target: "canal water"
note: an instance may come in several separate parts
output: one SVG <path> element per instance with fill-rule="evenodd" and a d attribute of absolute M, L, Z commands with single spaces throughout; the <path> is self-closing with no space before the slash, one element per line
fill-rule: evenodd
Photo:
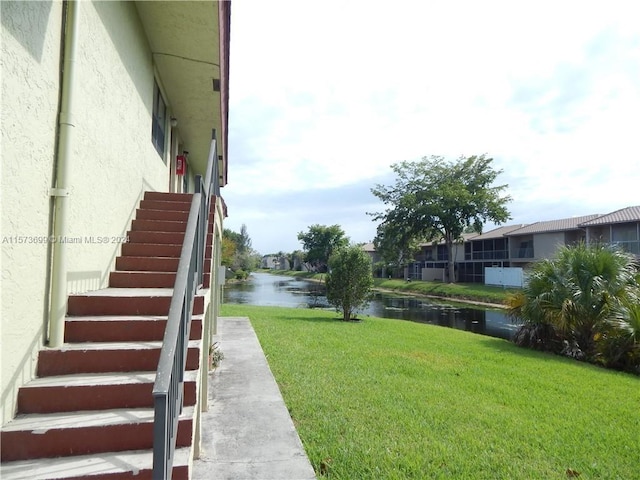
<path fill-rule="evenodd" d="M 386 293 L 376 293 L 368 308 L 357 314 L 361 318 L 370 316 L 426 323 L 464 330 L 500 338 L 511 339 L 517 327 L 511 323 L 502 310 L 477 307 L 425 298 Z M 321 308 L 334 309 L 328 303 L 325 295 L 324 284 L 298 279 L 292 277 L 259 272 L 254 272 L 246 282 L 226 285 L 224 289 L 224 302 L 228 303 L 305 308 Z"/>

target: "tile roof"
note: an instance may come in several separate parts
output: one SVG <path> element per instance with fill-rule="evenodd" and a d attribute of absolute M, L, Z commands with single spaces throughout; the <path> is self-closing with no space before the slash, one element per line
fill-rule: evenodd
<path fill-rule="evenodd" d="M 462 237 L 464 241 L 468 241 L 473 239 L 480 235 L 479 234 L 475 232 L 473 233 L 464 233 L 463 232 Z"/>
<path fill-rule="evenodd" d="M 418 247 L 429 246 L 436 244 L 445 244 L 445 242 L 444 238 L 440 238 L 440 239 L 427 242 L 420 242 Z M 466 242 L 470 240 L 474 240 L 478 235 L 477 233 L 463 233 L 462 236 L 463 242 Z"/>
<path fill-rule="evenodd" d="M 465 242 L 469 241 L 484 240 L 499 238 L 507 236 L 575 230 L 582 227 L 598 225 L 606 225 L 618 223 L 633 222 L 640 222 L 640 205 L 624 208 L 605 215 L 598 214 L 594 214 L 555 220 L 537 222 L 530 224 L 518 224 L 499 227 L 481 234 L 471 233 L 462 235 Z M 423 242 L 418 245 L 422 246 L 427 246 L 435 244 L 444 244 L 444 240 L 440 239 L 436 241 Z M 375 251 L 374 243 L 368 243 L 362 246 L 363 250 L 371 252 Z"/>
<path fill-rule="evenodd" d="M 479 240 L 485 240 L 497 238 L 501 238 L 510 232 L 514 230 L 519 229 L 525 226 L 525 224 L 515 224 L 517 225 L 502 226 L 479 235 L 471 239 L 472 241 Z"/>
<path fill-rule="evenodd" d="M 640 221 L 640 206 L 630 206 L 599 217 L 591 220 L 585 221 L 579 225 L 582 226 L 589 226 L 620 223 L 631 222 L 636 222 Z"/>
<path fill-rule="evenodd" d="M 599 214 L 593 214 L 589 215 L 555 220 L 537 222 L 525 226 L 517 230 L 510 232 L 509 235 L 518 235 L 538 233 L 557 232 L 578 229 L 582 223 L 599 217 Z"/>
<path fill-rule="evenodd" d="M 375 252 L 375 248 L 374 243 L 370 242 L 365 244 L 361 247 L 363 251 L 368 252 Z"/>

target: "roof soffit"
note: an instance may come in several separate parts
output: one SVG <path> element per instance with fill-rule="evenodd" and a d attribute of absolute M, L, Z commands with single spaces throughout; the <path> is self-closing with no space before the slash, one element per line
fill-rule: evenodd
<path fill-rule="evenodd" d="M 218 145 L 221 145 L 222 118 L 220 93 L 213 90 L 213 79 L 220 79 L 220 45 L 218 7 L 217 2 L 207 1 L 137 1 L 136 6 L 147 37 L 154 62 L 172 114 L 178 121 L 178 129 L 186 148 L 190 153 L 190 162 L 196 171 L 203 172 L 206 166 L 211 138 L 211 131 L 214 127 L 218 133 Z"/>

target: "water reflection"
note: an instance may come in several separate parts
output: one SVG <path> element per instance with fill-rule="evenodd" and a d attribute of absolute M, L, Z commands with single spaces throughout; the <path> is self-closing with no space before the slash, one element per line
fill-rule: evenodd
<path fill-rule="evenodd" d="M 248 304 L 266 306 L 284 306 L 291 307 L 328 306 L 323 285 L 290 277 L 257 272 L 252 274 L 249 281 L 240 283 L 227 285 L 224 289 L 224 299 L 225 303 Z"/>
<path fill-rule="evenodd" d="M 422 298 L 381 293 L 377 293 L 367 309 L 359 313 L 360 317 L 368 315 L 385 318 L 399 319 L 432 324 L 469 331 L 500 338 L 510 339 L 517 328 L 506 317 L 503 311 L 472 307 Z M 258 272 L 252 274 L 249 282 L 227 285 L 224 290 L 224 302 L 229 303 L 269 306 L 332 308 L 327 302 L 323 285 L 316 283 L 284 276 Z"/>

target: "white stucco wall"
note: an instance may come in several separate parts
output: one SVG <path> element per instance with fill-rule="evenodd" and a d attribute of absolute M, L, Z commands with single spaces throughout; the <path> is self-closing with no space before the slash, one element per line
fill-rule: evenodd
<path fill-rule="evenodd" d="M 69 292 L 80 292 L 106 286 L 108 275 L 120 250 L 120 238 L 126 236 L 140 198 L 146 190 L 166 191 L 169 186 L 168 167 L 155 150 L 151 141 L 151 121 L 154 73 L 151 54 L 133 2 L 80 2 L 80 15 L 81 19 L 76 100 L 76 142 L 70 167 L 69 236 L 82 241 L 68 246 L 68 274 Z M 92 243 L 87 239 L 92 237 L 95 242 L 98 238 L 107 239 L 106 243 Z"/>
<path fill-rule="evenodd" d="M 68 272 L 67 283 L 68 293 L 81 292 L 106 286 L 109 274 L 120 251 L 120 238 L 125 236 L 143 192 L 148 190 L 167 191 L 169 184 L 168 165 L 158 155 L 151 142 L 151 119 L 154 73 L 151 53 L 133 2 L 83 2 L 78 2 L 80 22 L 77 67 L 77 88 L 74 93 L 76 106 L 74 142 L 70 163 L 67 238 L 79 241 L 67 245 Z M 29 239 L 46 239 L 50 233 L 50 196 L 55 154 L 62 2 L 2 2 L 2 239 L 17 235 Z M 17 388 L 30 379 L 34 371 L 37 352 L 44 342 L 48 315 L 48 242 L 38 243 L 2 244 L 2 325 L 0 350 L 2 357 L 2 421 L 13 416 Z M 98 238 L 107 238 L 107 243 L 96 243 Z"/>
<path fill-rule="evenodd" d="M 522 267 L 485 267 L 485 284 L 488 285 L 508 286 L 521 288 L 524 284 L 524 273 Z"/>
<path fill-rule="evenodd" d="M 422 281 L 439 281 L 446 282 L 446 273 L 445 269 L 435 268 L 422 268 L 421 273 L 421 277 Z"/>
<path fill-rule="evenodd" d="M 17 387 L 30 379 L 35 369 L 38 351 L 42 344 L 48 309 L 45 294 L 47 290 L 49 217 L 49 191 L 51 187 L 55 142 L 58 96 L 61 8 L 61 2 L 2 2 L 1 9 L 2 26 L 2 106 L 1 110 L 2 150 L 2 244 L 1 323 L 0 346 L 2 371 L 1 386 L 2 421 L 6 421 L 14 412 Z"/>

